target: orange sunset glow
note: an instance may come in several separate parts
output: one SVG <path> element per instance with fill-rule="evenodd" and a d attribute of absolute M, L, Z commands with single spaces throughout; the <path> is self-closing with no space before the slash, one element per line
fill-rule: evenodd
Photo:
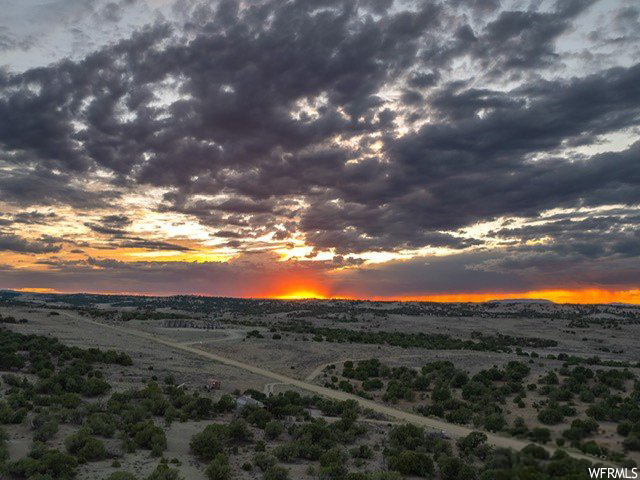
<path fill-rule="evenodd" d="M 316 276 L 305 276 L 298 273 L 293 275 L 287 275 L 274 279 L 273 283 L 262 292 L 257 294 L 249 294 L 248 297 L 257 297 L 287 300 L 306 299 L 324 299 L 331 298 L 328 287 L 322 280 Z"/>
<path fill-rule="evenodd" d="M 446 303 L 459 302 L 480 303 L 495 300 L 518 300 L 522 299 L 539 300 L 546 300 L 560 304 L 605 304 L 609 303 L 632 304 L 640 304 L 640 289 L 619 291 L 599 289 L 578 289 L 574 290 L 558 289 L 540 290 L 520 292 L 472 293 L 459 293 L 423 295 L 373 296 L 353 294 L 327 293 L 328 289 L 317 286 L 313 287 L 296 286 L 294 282 L 288 282 L 289 287 L 282 287 L 271 293 L 263 293 L 244 295 L 238 295 L 242 298 L 262 298 L 284 300 L 362 300 L 385 301 L 426 302 L 441 302 Z M 135 292 L 114 290 L 106 292 L 82 290 L 78 291 L 57 290 L 52 288 L 32 287 L 24 287 L 14 290 L 27 293 L 101 293 L 135 295 Z M 162 296 L 171 295 L 166 292 L 148 292 Z"/>
<path fill-rule="evenodd" d="M 320 293 L 309 290 L 294 290 L 294 291 L 287 293 L 274 296 L 268 296 L 268 298 L 272 298 L 284 300 L 309 299 L 326 299 L 327 297 Z"/>
<path fill-rule="evenodd" d="M 493 300 L 512 299 L 525 299 L 548 300 L 555 303 L 584 304 L 613 303 L 640 304 L 640 289 L 621 291 L 613 291 L 601 289 L 582 289 L 570 290 L 560 289 L 540 290 L 521 292 L 471 293 L 461 293 L 422 295 L 412 295 L 389 297 L 346 294 L 327 295 L 316 291 L 295 288 L 287 293 L 276 293 L 266 296 L 267 298 L 282 299 L 335 299 L 358 300 L 400 301 L 423 302 L 484 302 Z"/>
<path fill-rule="evenodd" d="M 617 303 L 640 304 L 640 289 L 624 291 L 612 291 L 600 289 L 578 289 L 576 290 L 541 290 L 522 292 L 471 293 L 459 293 L 412 296 L 402 296 L 394 298 L 373 297 L 377 300 L 419 301 L 434 302 L 482 302 L 505 299 L 534 299 L 547 300 L 557 303 L 589 304 L 594 303 Z"/>

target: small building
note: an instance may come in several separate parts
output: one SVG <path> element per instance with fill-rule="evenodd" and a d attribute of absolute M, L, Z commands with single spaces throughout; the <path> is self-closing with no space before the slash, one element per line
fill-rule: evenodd
<path fill-rule="evenodd" d="M 236 407 L 241 409 L 247 406 L 263 407 L 264 405 L 263 403 L 247 395 L 242 395 L 236 398 Z"/>
<path fill-rule="evenodd" d="M 163 322 L 163 328 L 185 328 L 194 329 L 215 330 L 224 328 L 220 322 L 214 319 L 165 319 Z"/>
<path fill-rule="evenodd" d="M 215 378 L 209 378 L 206 383 L 205 388 L 207 390 L 219 390 L 221 387 L 221 381 Z"/>

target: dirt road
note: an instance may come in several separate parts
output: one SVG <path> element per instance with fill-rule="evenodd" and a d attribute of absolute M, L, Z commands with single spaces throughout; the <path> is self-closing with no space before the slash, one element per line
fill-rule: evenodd
<path fill-rule="evenodd" d="M 183 345 L 200 345 L 211 344 L 219 342 L 226 342 L 236 340 L 242 340 L 246 335 L 244 331 L 235 329 L 227 329 L 223 330 L 219 330 L 215 331 L 223 333 L 223 336 L 218 338 L 206 338 L 202 340 L 195 340 L 193 341 L 179 342 Z M 162 329 L 165 330 L 176 330 L 174 329 Z M 190 331 L 194 331 L 191 329 L 184 329 Z"/>
<path fill-rule="evenodd" d="M 73 319 L 94 324 L 123 333 L 156 342 L 162 345 L 210 360 L 232 366 L 273 380 L 277 383 L 281 383 L 297 387 L 306 391 L 338 400 L 356 400 L 362 407 L 401 421 L 439 431 L 453 438 L 459 438 L 465 436 L 475 430 L 461 425 L 451 424 L 441 420 L 427 417 L 400 410 L 344 392 L 335 390 L 312 384 L 306 381 L 293 378 L 259 367 L 195 348 L 154 334 L 127 327 L 118 326 L 94 321 L 73 313 L 60 311 L 61 314 Z M 489 443 L 495 446 L 520 450 L 530 443 L 517 439 L 485 432 Z M 599 460 L 576 452 L 568 451 L 570 455 L 576 458 L 585 459 L 594 462 Z M 555 452 L 556 448 L 549 446 L 543 446 L 551 453 Z"/>

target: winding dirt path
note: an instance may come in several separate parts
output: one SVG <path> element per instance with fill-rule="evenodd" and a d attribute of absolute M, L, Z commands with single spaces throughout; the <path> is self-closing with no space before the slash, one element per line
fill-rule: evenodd
<path fill-rule="evenodd" d="M 222 342 L 226 342 L 236 340 L 242 340 L 245 336 L 244 331 L 233 329 L 226 329 L 224 330 L 217 330 L 217 332 L 223 332 L 225 336 L 217 338 L 205 338 L 201 340 L 196 340 L 183 342 L 179 342 L 180 344 L 188 346 L 197 345 L 202 345 L 215 343 Z"/>

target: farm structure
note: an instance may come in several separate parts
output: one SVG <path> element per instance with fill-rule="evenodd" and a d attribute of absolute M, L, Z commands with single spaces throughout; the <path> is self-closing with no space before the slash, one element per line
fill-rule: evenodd
<path fill-rule="evenodd" d="M 188 328 L 209 330 L 220 329 L 224 328 L 220 322 L 216 320 L 204 319 L 199 320 L 197 319 L 168 319 L 163 321 L 163 327 L 168 328 Z"/>
<path fill-rule="evenodd" d="M 204 387 L 207 390 L 219 390 L 221 386 L 221 381 L 215 378 L 209 378 L 206 383 Z"/>
<path fill-rule="evenodd" d="M 240 395 L 236 400 L 236 407 L 240 409 L 241 409 L 247 406 L 252 406 L 261 408 L 265 406 L 264 405 L 263 403 L 247 395 Z"/>

